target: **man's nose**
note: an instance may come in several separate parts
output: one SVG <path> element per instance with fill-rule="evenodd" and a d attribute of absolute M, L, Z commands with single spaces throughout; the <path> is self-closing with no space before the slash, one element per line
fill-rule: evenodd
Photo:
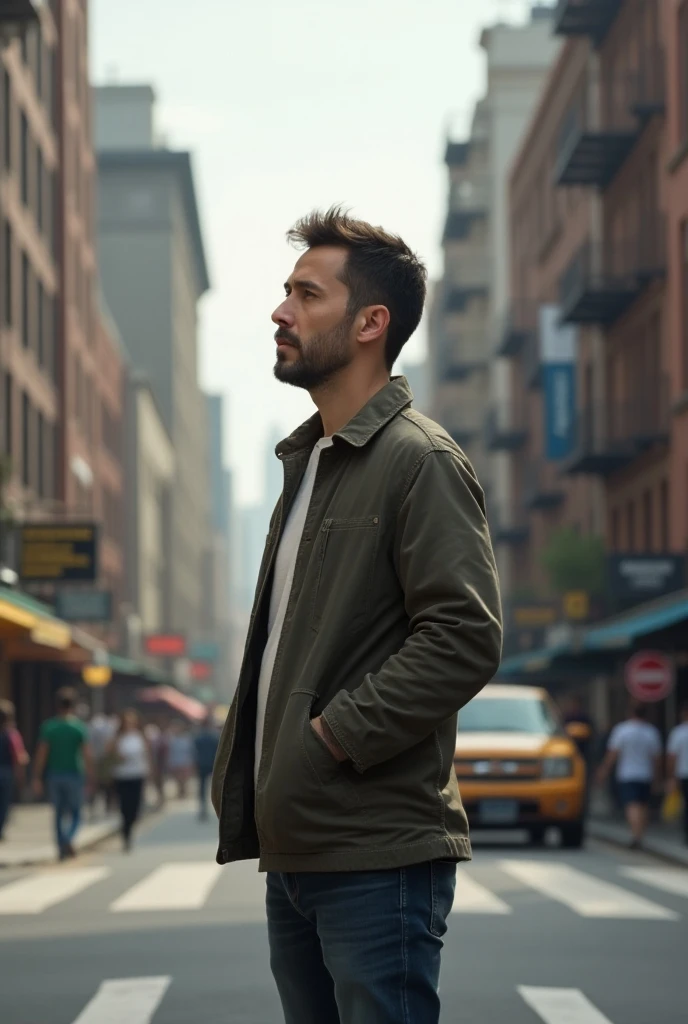
<path fill-rule="evenodd" d="M 276 308 L 272 314 L 271 320 L 277 325 L 288 328 L 292 328 L 294 325 L 294 318 L 288 306 L 288 299 L 284 299 L 286 300 Z"/>

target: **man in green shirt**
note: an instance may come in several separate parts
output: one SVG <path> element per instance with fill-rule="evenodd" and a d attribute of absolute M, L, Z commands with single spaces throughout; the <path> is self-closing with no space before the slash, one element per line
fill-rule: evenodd
<path fill-rule="evenodd" d="M 45 722 L 42 727 L 35 763 L 34 789 L 37 795 L 42 795 L 44 790 L 44 777 L 50 800 L 54 807 L 56 836 L 60 859 L 75 856 L 74 839 L 79 827 L 83 802 L 86 776 L 92 777 L 92 760 L 88 742 L 88 733 L 85 724 L 75 715 L 76 693 L 72 688 L 62 688 L 57 695 L 58 712 L 56 717 Z"/>

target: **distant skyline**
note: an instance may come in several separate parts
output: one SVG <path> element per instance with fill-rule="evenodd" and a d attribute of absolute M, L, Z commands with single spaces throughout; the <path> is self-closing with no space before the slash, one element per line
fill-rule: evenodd
<path fill-rule="evenodd" d="M 325 6 L 318 0 L 255 0 L 251 5 L 235 5 L 223 0 L 197 0 L 193 7 L 178 0 L 91 0 L 91 57 L 94 82 L 152 83 L 159 101 L 158 126 L 169 148 L 192 149 L 213 289 L 201 305 L 201 380 L 206 389 L 226 394 L 229 412 L 225 437 L 236 497 L 241 505 L 261 499 L 266 441 L 274 425 L 285 435 L 313 411 L 309 396 L 273 380 L 274 346 L 270 313 L 281 300 L 283 282 L 296 258 L 284 239 L 285 231 L 304 211 L 342 201 L 360 215 L 399 231 L 427 261 L 432 277 L 439 272 L 441 224 L 446 195 L 446 174 L 442 159 L 448 125 L 461 135 L 467 131 L 474 103 L 484 89 L 484 59 L 478 44 L 481 29 L 499 20 L 522 20 L 532 5 L 526 0 L 486 0 L 478 6 L 449 0 L 350 0 Z M 417 361 L 425 353 L 422 328 L 403 350 L 402 362 Z"/>

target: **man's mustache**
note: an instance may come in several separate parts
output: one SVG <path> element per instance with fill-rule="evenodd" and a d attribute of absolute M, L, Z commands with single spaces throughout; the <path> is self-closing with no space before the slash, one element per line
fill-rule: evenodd
<path fill-rule="evenodd" d="M 282 341 L 298 349 L 300 348 L 300 341 L 297 336 L 286 329 L 279 329 L 275 334 L 274 338 L 276 342 Z"/>

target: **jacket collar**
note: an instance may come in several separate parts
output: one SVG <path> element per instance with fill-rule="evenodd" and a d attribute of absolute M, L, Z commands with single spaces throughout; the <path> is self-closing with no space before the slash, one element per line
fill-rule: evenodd
<path fill-rule="evenodd" d="M 397 415 L 412 403 L 413 395 L 405 376 L 392 377 L 389 383 L 376 393 L 360 411 L 339 431 L 333 436 L 361 449 L 384 427 Z M 316 413 L 277 446 L 276 453 L 279 458 L 297 453 L 305 449 L 310 450 L 323 435 L 323 428 L 320 414 Z"/>

